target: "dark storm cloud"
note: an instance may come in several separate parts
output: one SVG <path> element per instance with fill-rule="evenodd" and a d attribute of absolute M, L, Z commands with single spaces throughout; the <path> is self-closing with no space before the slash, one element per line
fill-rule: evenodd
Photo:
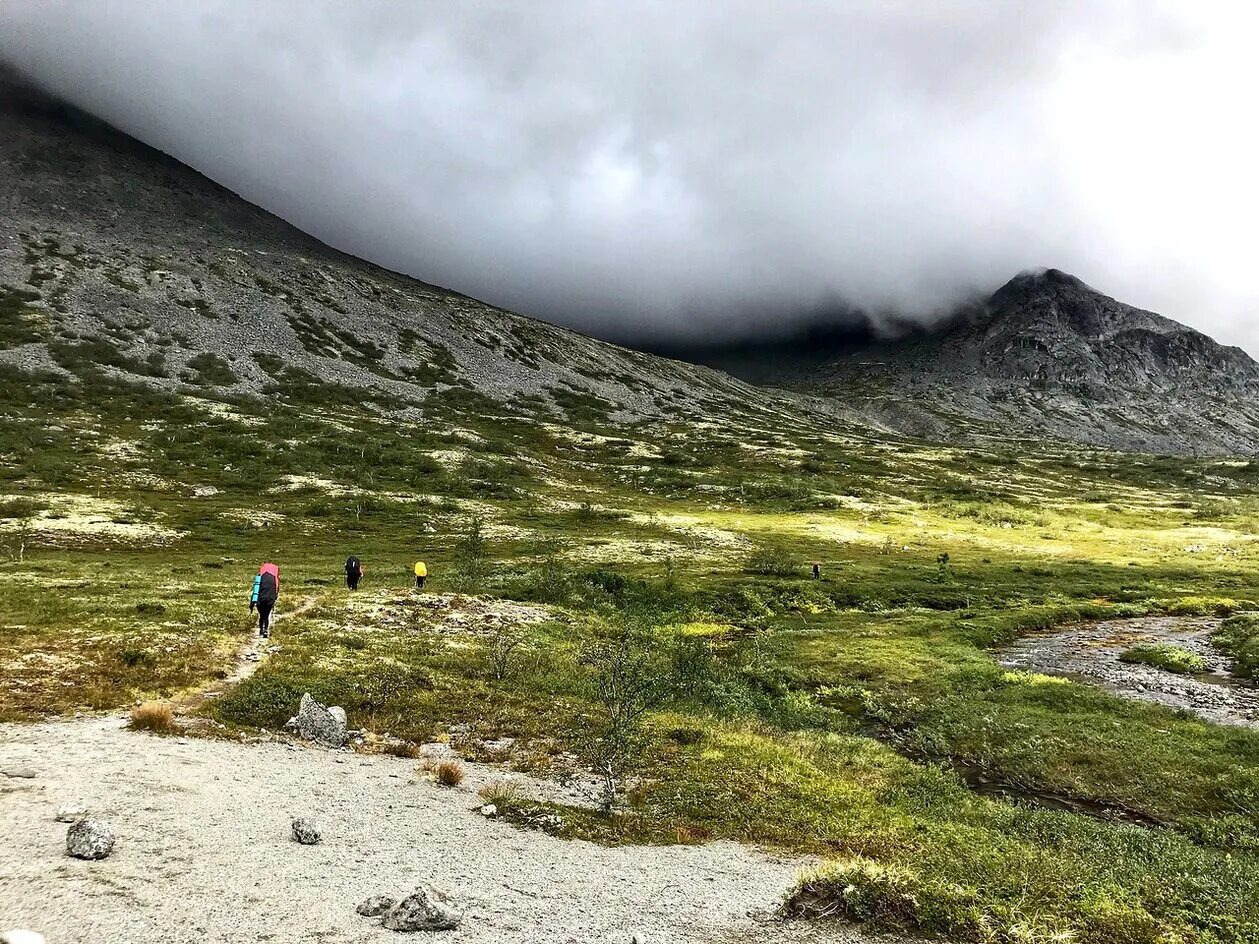
<path fill-rule="evenodd" d="M 1132 249 L 1129 231 L 1101 226 L 1084 201 L 1073 156 L 1064 157 L 1062 80 L 1072 66 L 1179 53 L 1197 42 L 1194 25 L 1121 2 L 547 3 L 94 2 L 9 0 L 0 7 L 0 54 L 49 87 L 338 247 L 419 277 L 591 331 L 621 337 L 772 327 L 835 299 L 873 310 L 927 317 L 1030 266 L 1057 265 L 1129 298 L 1212 328 L 1212 315 L 1188 304 L 1210 292 L 1192 266 L 1166 275 L 1167 292 L 1140 273 L 1158 264 Z"/>

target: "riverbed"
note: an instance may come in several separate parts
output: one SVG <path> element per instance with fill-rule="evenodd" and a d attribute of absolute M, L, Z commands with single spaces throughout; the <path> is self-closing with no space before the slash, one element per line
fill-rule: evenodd
<path fill-rule="evenodd" d="M 1146 617 L 1083 624 L 1025 636 L 997 655 L 1002 666 L 1064 677 L 1099 685 L 1121 696 L 1183 709 L 1215 723 L 1259 728 L 1259 688 L 1231 677 L 1228 657 L 1213 647 L 1209 639 L 1221 620 L 1210 617 Z M 1131 646 L 1146 642 L 1167 642 L 1195 653 L 1204 659 L 1207 668 L 1199 673 L 1179 674 L 1147 665 L 1120 662 L 1119 655 Z"/>

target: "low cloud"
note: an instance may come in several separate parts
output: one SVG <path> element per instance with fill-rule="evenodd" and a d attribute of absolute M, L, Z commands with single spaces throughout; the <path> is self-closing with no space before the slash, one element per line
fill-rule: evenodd
<path fill-rule="evenodd" d="M 1240 282 L 1255 248 L 1254 140 L 1244 99 L 1254 87 L 1241 27 L 1224 14 L 1254 18 L 1248 11 L 1206 3 L 1190 14 L 1130 2 L 990 3 L 639 2 L 414 4 L 217 0 L 182 3 L 9 0 L 0 7 L 0 56 L 51 90 L 173 155 L 341 249 L 519 310 L 620 339 L 725 336 L 783 329 L 831 305 L 927 320 L 1027 267 L 1056 265 L 1127 301 L 1150 307 L 1236 342 L 1248 342 L 1259 289 Z"/>

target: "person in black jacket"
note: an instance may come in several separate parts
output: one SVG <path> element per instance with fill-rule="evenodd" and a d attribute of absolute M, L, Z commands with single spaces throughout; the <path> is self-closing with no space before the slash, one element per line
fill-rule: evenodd
<path fill-rule="evenodd" d="M 356 590 L 363 574 L 363 567 L 361 562 L 356 556 L 352 555 L 347 558 L 345 563 L 346 585 L 351 590 Z"/>
<path fill-rule="evenodd" d="M 270 619 L 271 613 L 278 599 L 279 587 L 278 566 L 269 562 L 263 564 L 254 580 L 250 601 L 250 611 L 256 607 L 259 615 L 259 631 L 262 638 L 269 638 Z"/>

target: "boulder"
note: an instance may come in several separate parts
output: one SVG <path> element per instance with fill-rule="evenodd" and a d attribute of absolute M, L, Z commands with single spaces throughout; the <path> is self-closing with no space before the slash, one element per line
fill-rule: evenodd
<path fill-rule="evenodd" d="M 322 837 L 318 827 L 312 819 L 301 817 L 293 819 L 291 826 L 293 839 L 297 842 L 304 845 L 313 845 L 319 843 Z"/>
<path fill-rule="evenodd" d="M 109 824 L 101 820 L 81 819 L 70 825 L 67 834 L 67 854 L 77 858 L 91 860 L 103 859 L 113 851 L 115 840 L 114 834 Z"/>
<path fill-rule="evenodd" d="M 17 779 L 36 779 L 36 772 L 31 768 L 19 766 L 8 767 L 0 768 L 0 773 L 7 777 Z"/>
<path fill-rule="evenodd" d="M 397 903 L 393 897 L 377 894 L 366 899 L 357 906 L 356 911 L 359 915 L 370 917 L 378 917 L 388 911 Z"/>
<path fill-rule="evenodd" d="M 449 930 L 458 927 L 462 920 L 462 914 L 450 904 L 446 895 L 428 886 L 421 886 L 410 895 L 393 905 L 383 916 L 383 927 L 396 931 L 432 931 Z"/>
<path fill-rule="evenodd" d="M 337 706 L 329 708 L 320 704 L 308 693 L 304 693 L 301 699 L 297 715 L 290 719 L 286 726 L 292 728 L 303 738 L 330 747 L 342 747 L 346 741 L 346 718 L 344 710 Z"/>
<path fill-rule="evenodd" d="M 88 812 L 85 806 L 75 803 L 65 804 L 58 808 L 55 815 L 55 821 L 65 823 L 73 823 L 85 818 Z"/>

